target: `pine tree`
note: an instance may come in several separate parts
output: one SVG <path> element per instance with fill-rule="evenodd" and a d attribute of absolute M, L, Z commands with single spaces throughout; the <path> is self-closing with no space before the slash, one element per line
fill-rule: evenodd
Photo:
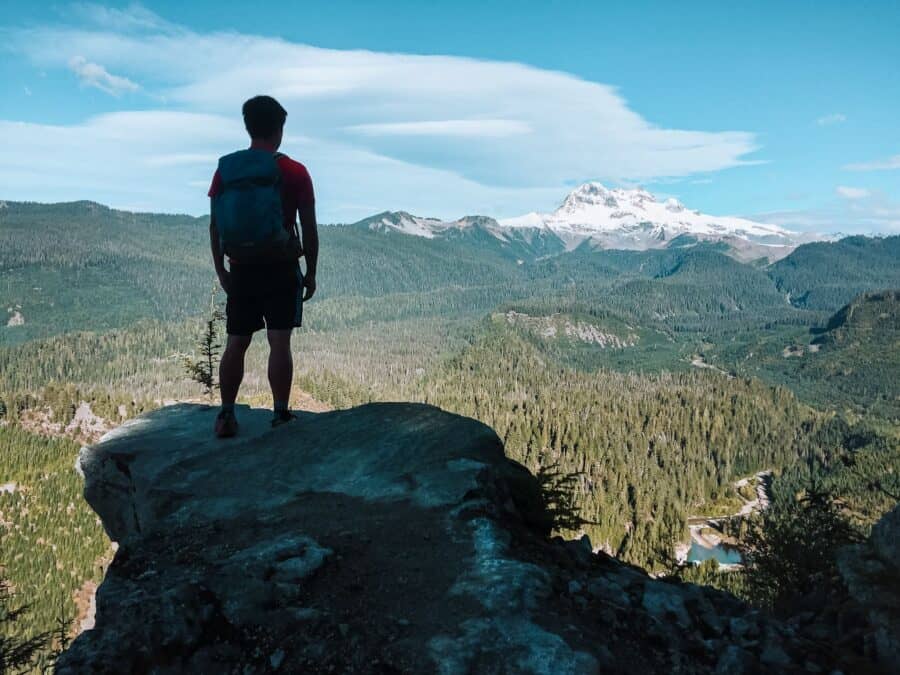
<path fill-rule="evenodd" d="M 0 632 L 0 673 L 12 672 L 33 666 L 40 653 L 47 645 L 51 636 L 49 631 L 29 637 L 10 637 Z M 29 610 L 28 604 L 14 608 L 9 605 L 13 595 L 9 583 L 0 578 L 0 625 L 13 624 Z"/>
<path fill-rule="evenodd" d="M 826 490 L 812 483 L 799 498 L 778 500 L 751 521 L 741 542 L 746 568 L 746 581 L 749 594 L 762 606 L 766 606 L 785 616 L 791 614 L 795 601 L 816 589 L 827 593 L 829 581 L 838 577 L 836 563 L 837 551 L 842 547 L 862 540 L 862 533 L 851 522 L 842 503 Z"/>
<path fill-rule="evenodd" d="M 189 355 L 184 357 L 183 361 L 185 369 L 190 378 L 204 387 L 204 393 L 211 401 L 214 391 L 218 388 L 219 384 L 216 378 L 216 366 L 222 345 L 219 339 L 221 322 L 226 318 L 216 302 L 215 288 L 210 297 L 210 315 L 206 322 L 206 326 L 198 344 L 200 359 L 195 359 Z"/>

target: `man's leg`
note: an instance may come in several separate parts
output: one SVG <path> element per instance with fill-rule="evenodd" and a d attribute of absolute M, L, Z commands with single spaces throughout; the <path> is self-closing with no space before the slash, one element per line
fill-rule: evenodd
<path fill-rule="evenodd" d="M 234 405 L 244 372 L 244 357 L 252 339 L 252 335 L 228 335 L 225 351 L 222 356 L 219 371 L 219 380 L 222 403 L 221 410 L 215 421 L 215 435 L 220 438 L 228 438 L 234 436 L 238 430 L 238 424 L 234 414 Z"/>
<path fill-rule="evenodd" d="M 292 355 L 290 347 L 291 329 L 271 329 L 266 332 L 270 348 L 268 364 L 268 377 L 272 392 L 276 413 L 280 411 L 287 411 L 289 403 L 293 371 Z"/>
<path fill-rule="evenodd" d="M 244 360 L 246 352 L 251 343 L 252 335 L 228 335 L 225 349 L 220 362 L 219 376 L 222 404 L 224 408 L 233 408 L 244 373 Z"/>

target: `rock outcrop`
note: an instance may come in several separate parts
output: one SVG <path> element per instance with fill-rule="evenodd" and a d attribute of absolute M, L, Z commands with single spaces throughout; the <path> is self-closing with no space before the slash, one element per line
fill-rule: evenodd
<path fill-rule="evenodd" d="M 186 404 L 165 408 L 125 424 L 82 453 L 79 464 L 85 478 L 85 495 L 119 548 L 96 595 L 96 627 L 80 635 L 59 661 L 57 673 L 460 673 L 675 673 L 828 672 L 828 648 L 809 643 L 728 595 L 706 588 L 654 579 L 591 548 L 589 541 L 548 540 L 549 524 L 537 481 L 522 467 L 506 458 L 499 438 L 485 425 L 422 404 L 374 404 L 343 411 L 302 415 L 293 423 L 271 430 L 267 411 L 240 409 L 241 433 L 235 440 L 212 439 L 213 409 Z"/>
<path fill-rule="evenodd" d="M 864 543 L 848 547 L 842 551 L 838 559 L 840 571 L 854 605 L 866 613 L 872 630 L 867 636 L 872 644 L 867 645 L 872 659 L 888 667 L 900 667 L 900 505 L 883 517 L 873 528 L 870 538 Z"/>

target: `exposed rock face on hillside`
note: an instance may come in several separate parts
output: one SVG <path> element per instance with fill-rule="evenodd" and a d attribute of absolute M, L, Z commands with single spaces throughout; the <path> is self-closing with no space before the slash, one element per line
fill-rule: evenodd
<path fill-rule="evenodd" d="M 240 409 L 241 436 L 228 442 L 211 438 L 214 411 L 201 406 L 175 405 L 129 422 L 81 455 L 86 497 L 120 547 L 97 594 L 95 628 L 82 634 L 60 660 L 58 673 L 548 673 L 720 673 L 813 671 L 827 666 L 827 650 L 801 641 L 788 630 L 722 593 L 689 585 L 658 581 L 603 554 L 591 554 L 589 542 L 547 541 L 548 522 L 535 478 L 504 456 L 499 439 L 486 425 L 423 405 L 373 404 L 350 410 L 302 415 L 293 423 L 271 430 L 267 411 Z"/>

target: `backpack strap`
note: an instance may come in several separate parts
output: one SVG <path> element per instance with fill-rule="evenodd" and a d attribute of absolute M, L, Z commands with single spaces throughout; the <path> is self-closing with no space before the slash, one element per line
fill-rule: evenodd
<path fill-rule="evenodd" d="M 300 256 L 303 256 L 302 247 L 300 244 L 301 239 L 300 236 L 300 232 L 296 219 L 292 222 L 293 236 L 296 239 Z M 276 162 L 282 158 L 289 158 L 286 154 L 276 151 L 273 156 Z"/>

